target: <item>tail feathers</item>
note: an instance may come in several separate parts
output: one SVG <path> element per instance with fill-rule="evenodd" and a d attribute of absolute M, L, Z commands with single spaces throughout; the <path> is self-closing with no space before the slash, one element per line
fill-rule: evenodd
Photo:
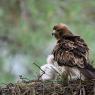
<path fill-rule="evenodd" d="M 80 72 L 83 74 L 86 79 L 95 79 L 95 68 L 90 64 L 86 64 L 85 68 L 80 68 Z"/>
<path fill-rule="evenodd" d="M 93 72 L 95 72 L 95 68 L 90 64 L 85 64 L 85 68 Z"/>

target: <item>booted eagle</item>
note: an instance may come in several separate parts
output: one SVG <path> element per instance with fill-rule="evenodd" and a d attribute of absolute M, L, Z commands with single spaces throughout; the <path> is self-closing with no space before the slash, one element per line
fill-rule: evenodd
<path fill-rule="evenodd" d="M 73 69 L 78 70 L 85 78 L 86 79 L 95 79 L 95 70 L 91 64 L 90 65 L 89 56 L 89 49 L 87 45 L 83 39 L 79 36 L 74 35 L 70 30 L 67 25 L 63 24 L 57 24 L 59 25 L 55 25 L 53 28 L 52 36 L 53 34 L 57 40 L 56 46 L 54 48 L 52 52 L 53 56 L 54 54 L 54 59 L 58 64 L 60 66 L 66 66 L 64 67 L 68 68 L 70 74 L 73 70 Z M 76 72 L 75 70 L 74 72 Z"/>

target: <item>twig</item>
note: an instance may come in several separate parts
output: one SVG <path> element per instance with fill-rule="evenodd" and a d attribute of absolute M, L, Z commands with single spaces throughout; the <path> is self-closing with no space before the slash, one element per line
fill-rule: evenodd
<path fill-rule="evenodd" d="M 39 69 L 45 73 L 45 71 L 43 71 L 40 67 L 40 66 L 35 63 L 32 63 L 39 68 Z"/>
<path fill-rule="evenodd" d="M 32 63 L 36 66 L 43 72 L 42 75 L 41 74 L 38 78 L 38 80 L 41 78 L 44 73 L 45 75 L 45 71 L 43 71 L 40 67 L 40 66 L 35 63 Z"/>

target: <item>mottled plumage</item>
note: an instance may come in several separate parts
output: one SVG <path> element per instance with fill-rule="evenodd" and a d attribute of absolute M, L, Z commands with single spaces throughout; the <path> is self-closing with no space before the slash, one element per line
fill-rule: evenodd
<path fill-rule="evenodd" d="M 60 66 L 64 65 L 73 67 L 71 66 L 77 66 L 83 68 L 84 68 L 84 64 L 89 62 L 88 54 L 89 54 L 88 50 L 89 50 L 85 42 L 84 43 L 84 39 L 83 41 L 79 36 L 65 37 L 64 35 L 63 39 L 58 40 L 57 43 L 57 44 L 54 49 L 52 53 L 53 53 L 54 57 L 54 58 L 58 63 Z"/>
<path fill-rule="evenodd" d="M 52 33 L 55 37 L 57 40 L 56 46 L 54 48 L 52 52 L 52 53 L 54 56 L 54 60 L 57 61 L 58 65 L 61 66 L 65 66 L 75 68 L 75 67 L 88 79 L 90 79 L 95 78 L 95 70 L 91 65 L 89 61 L 89 49 L 87 45 L 83 39 L 79 36 L 74 36 L 76 35 L 72 34 L 68 27 L 64 24 L 59 24 L 55 26 L 54 26 L 53 30 L 55 31 Z"/>

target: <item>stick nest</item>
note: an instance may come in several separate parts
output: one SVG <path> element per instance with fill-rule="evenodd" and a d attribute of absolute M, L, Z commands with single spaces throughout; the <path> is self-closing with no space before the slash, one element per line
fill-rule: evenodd
<path fill-rule="evenodd" d="M 10 83 L 2 87 L 0 87 L 0 95 L 95 95 L 95 80 L 85 81 L 81 81 L 79 80 L 70 82 L 66 84 L 61 81 L 47 81 L 45 82 L 37 80 L 33 80 L 31 81 L 26 81 L 18 82 L 14 84 Z"/>

